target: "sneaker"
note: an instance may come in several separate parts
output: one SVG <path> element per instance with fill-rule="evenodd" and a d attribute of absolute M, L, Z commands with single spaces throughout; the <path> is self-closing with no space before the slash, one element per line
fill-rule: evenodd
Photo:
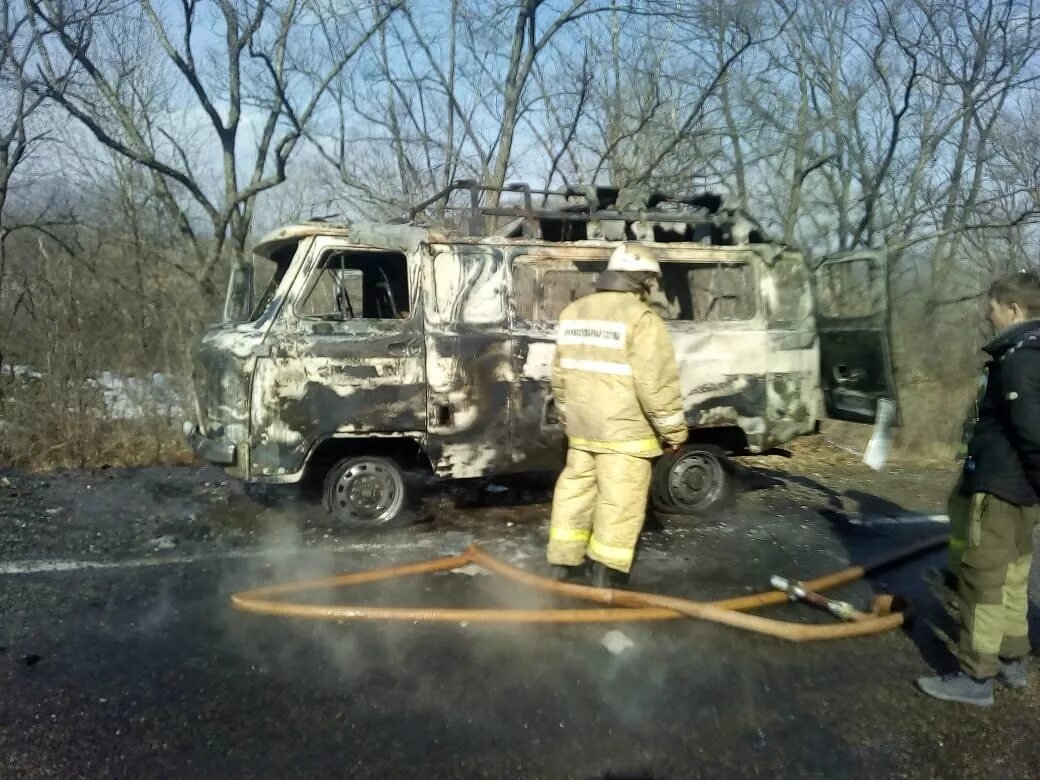
<path fill-rule="evenodd" d="M 1028 685 L 1028 669 L 1025 657 L 1008 661 L 1000 658 L 999 669 L 996 680 L 1005 686 L 1012 689 L 1025 689 Z"/>
<path fill-rule="evenodd" d="M 994 703 L 993 692 L 993 679 L 978 680 L 963 672 L 958 672 L 946 675 L 918 678 L 917 685 L 921 691 L 937 699 L 981 706 L 990 706 Z"/>

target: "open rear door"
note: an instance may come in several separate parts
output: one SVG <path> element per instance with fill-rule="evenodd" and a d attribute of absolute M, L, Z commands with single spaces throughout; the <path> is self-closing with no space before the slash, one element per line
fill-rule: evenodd
<path fill-rule="evenodd" d="M 879 399 L 896 399 L 888 332 L 889 306 L 886 281 L 886 257 L 883 250 L 869 250 L 828 258 L 813 273 L 813 283 L 817 307 L 817 325 L 820 341 L 821 383 L 827 416 L 834 419 L 868 423 L 875 422 Z"/>

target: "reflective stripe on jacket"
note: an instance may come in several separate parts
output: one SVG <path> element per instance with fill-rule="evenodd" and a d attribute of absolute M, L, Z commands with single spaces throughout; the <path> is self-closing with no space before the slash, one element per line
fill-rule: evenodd
<path fill-rule="evenodd" d="M 650 458 L 661 454 L 660 439 L 671 445 L 684 443 L 688 435 L 673 344 L 662 320 L 634 293 L 598 292 L 571 303 L 561 314 L 552 374 L 552 389 L 571 447 L 592 452 L 614 452 Z"/>

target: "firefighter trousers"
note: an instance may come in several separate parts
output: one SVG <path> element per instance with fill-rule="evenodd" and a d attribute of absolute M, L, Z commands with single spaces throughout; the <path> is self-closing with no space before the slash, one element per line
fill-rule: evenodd
<path fill-rule="evenodd" d="M 995 677 L 999 667 L 999 658 L 1010 660 L 1021 658 L 1030 652 L 1028 632 L 1028 584 L 1033 548 L 1033 530 L 1040 515 L 1040 506 L 1022 507 L 1005 502 L 995 496 L 979 493 L 971 496 L 964 547 L 960 562 L 958 596 L 961 630 L 958 654 L 962 667 L 975 678 Z"/>
<path fill-rule="evenodd" d="M 550 564 L 575 566 L 583 563 L 586 557 L 622 572 L 628 572 L 631 567 L 638 538 L 645 520 L 652 464 L 650 459 L 615 453 L 594 453 L 572 448 L 567 453 L 566 464 L 555 485 L 547 557 Z"/>

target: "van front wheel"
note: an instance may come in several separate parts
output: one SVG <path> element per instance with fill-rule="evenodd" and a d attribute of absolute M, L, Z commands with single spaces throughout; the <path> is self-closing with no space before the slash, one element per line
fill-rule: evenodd
<path fill-rule="evenodd" d="M 372 456 L 358 456 L 344 459 L 335 464 L 325 477 L 323 488 L 323 502 L 326 509 L 337 522 L 350 528 L 377 528 L 401 523 L 406 516 L 410 497 L 406 479 L 399 465 L 391 459 Z"/>

